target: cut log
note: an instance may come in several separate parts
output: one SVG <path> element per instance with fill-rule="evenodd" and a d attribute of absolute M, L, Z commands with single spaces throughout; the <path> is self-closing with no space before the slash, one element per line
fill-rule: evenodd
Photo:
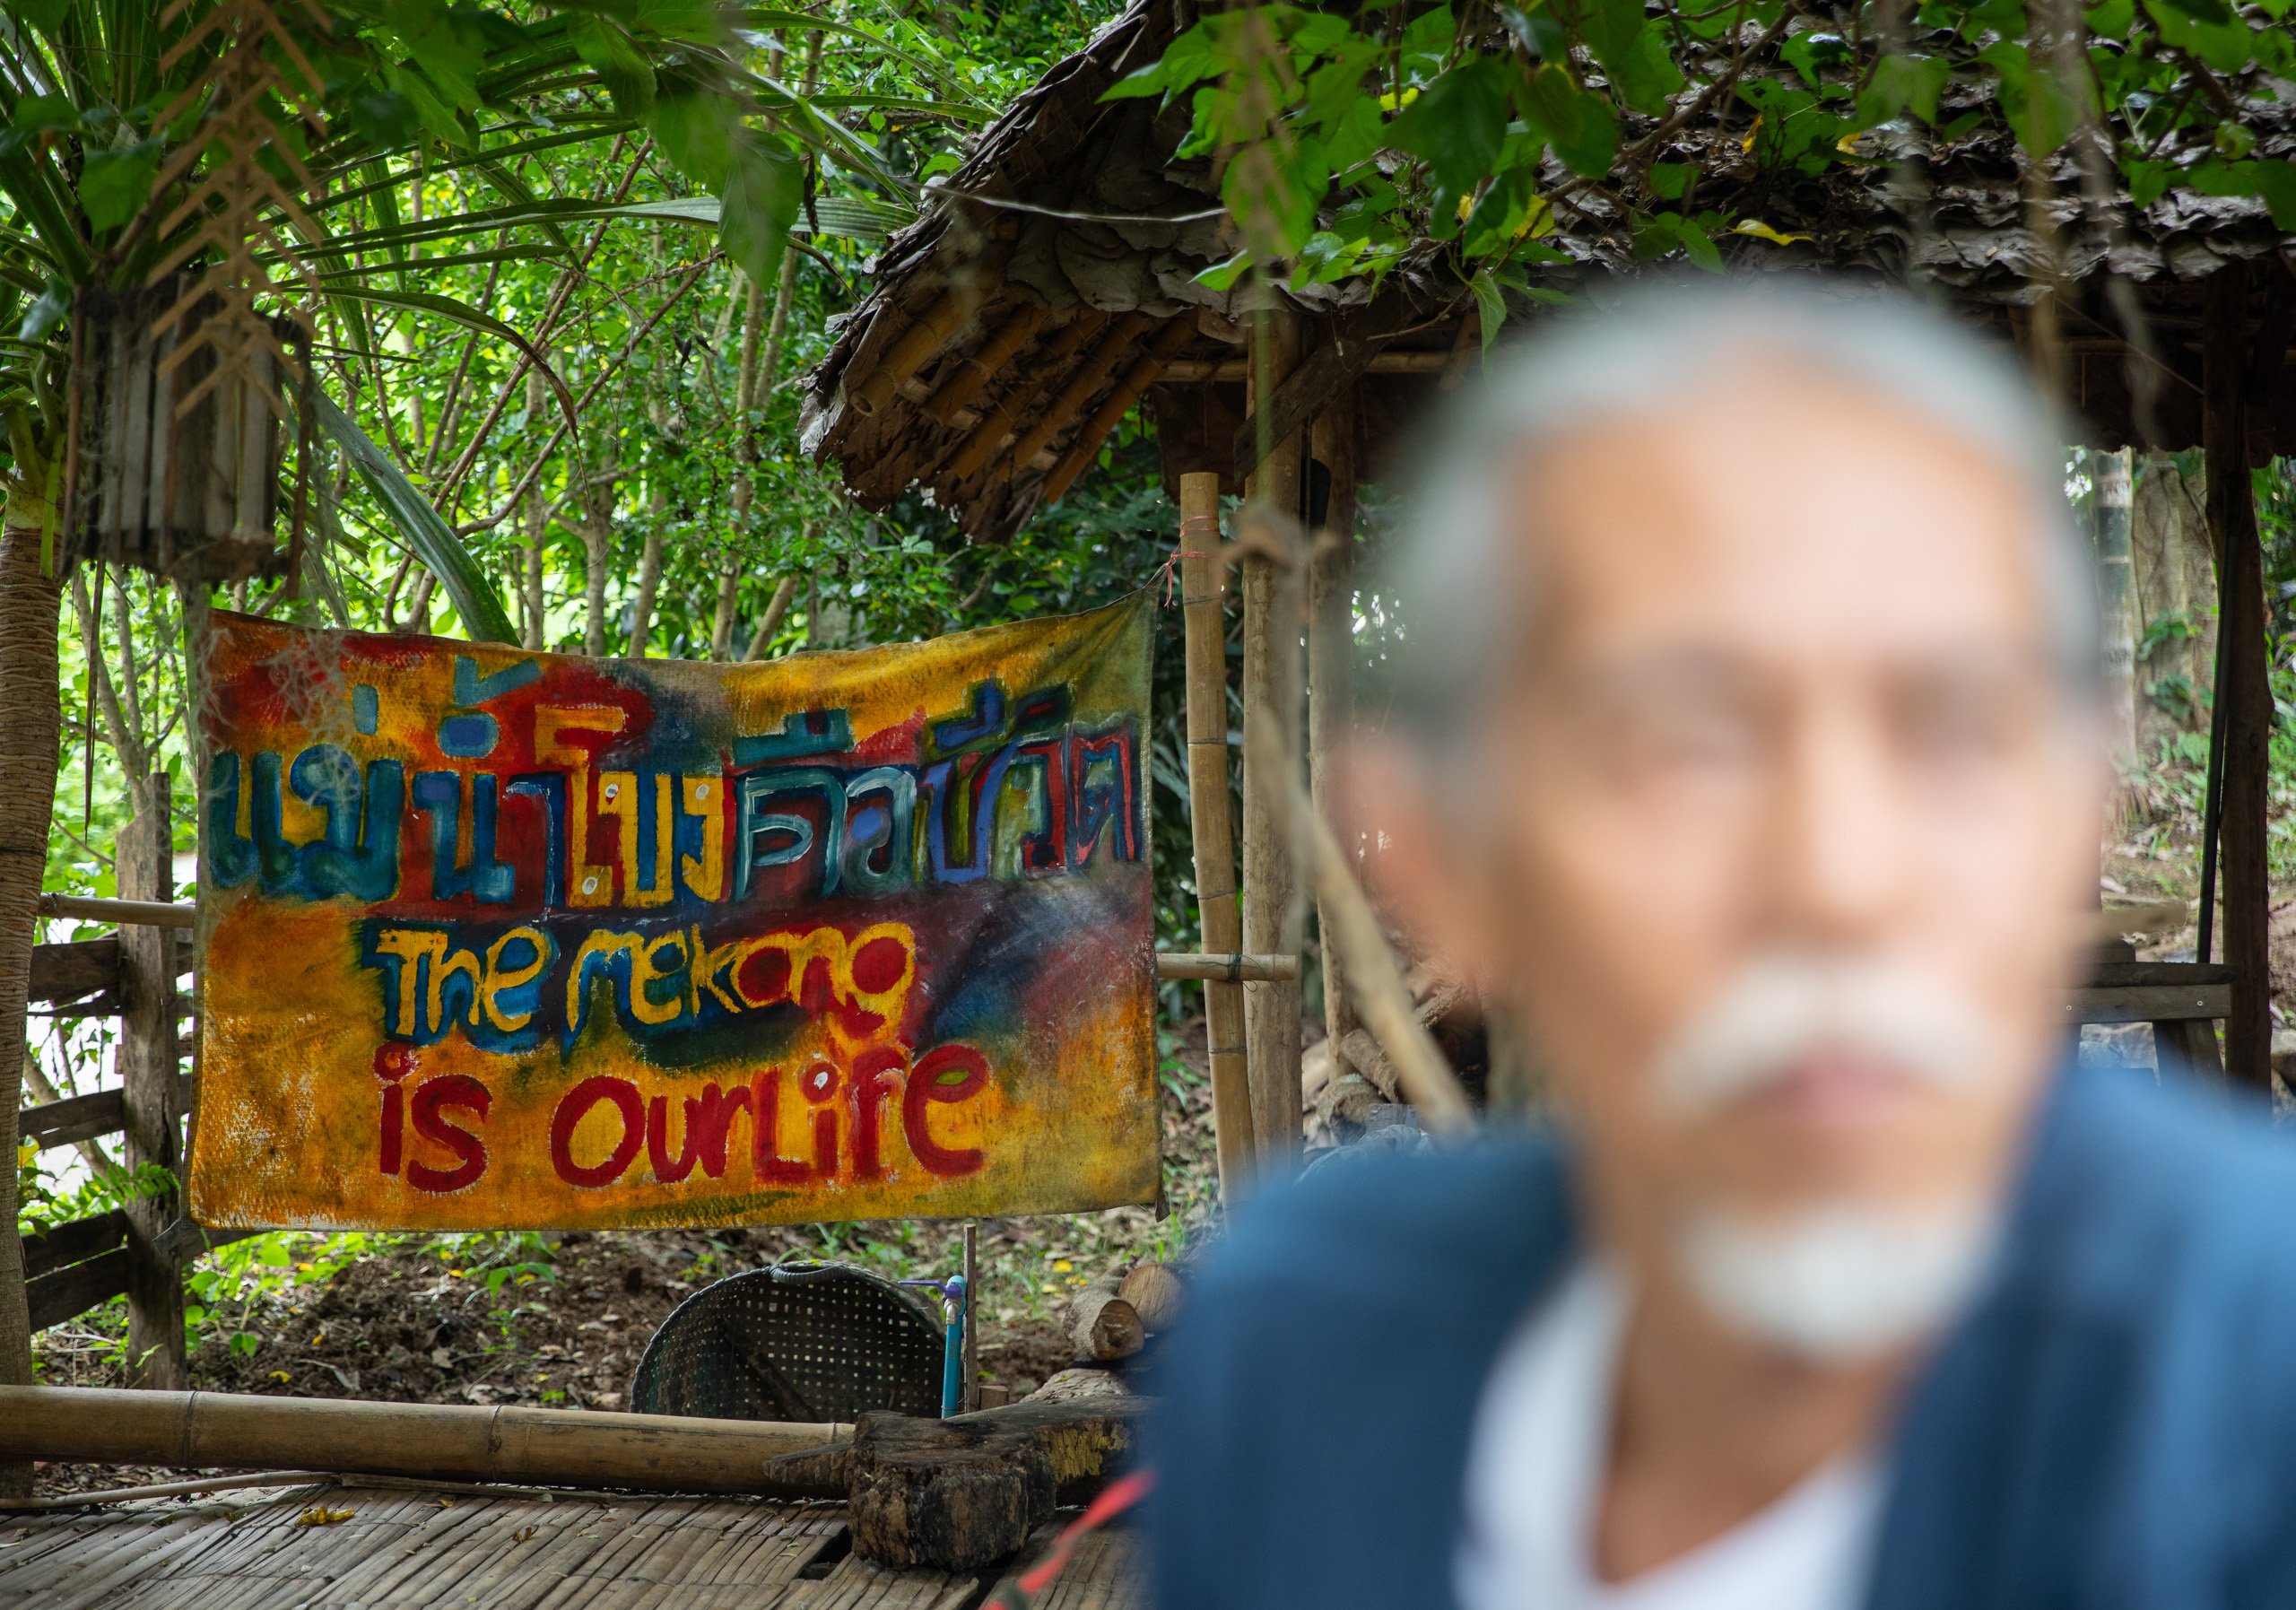
<path fill-rule="evenodd" d="M 1178 1314 L 1185 1292 L 1179 1277 L 1166 1265 L 1153 1260 L 1143 1260 L 1127 1272 L 1117 1287 L 1117 1296 L 1132 1306 L 1147 1332 L 1160 1332 L 1169 1327 Z"/>
<path fill-rule="evenodd" d="M 851 1457 L 850 1523 L 855 1551 L 869 1562 L 895 1569 L 973 1570 L 1001 1561 L 1018 1552 L 1055 1506 L 1057 1484 L 1051 1458 L 1039 1438 L 1030 1431 L 977 1421 L 932 1421 L 874 1411 L 863 1414 L 857 1424 Z"/>
<path fill-rule="evenodd" d="M 1103 1363 L 1137 1353 L 1145 1342 L 1145 1327 L 1135 1307 L 1120 1296 L 1112 1283 L 1097 1282 L 1078 1292 L 1066 1304 L 1064 1330 L 1082 1358 Z"/>

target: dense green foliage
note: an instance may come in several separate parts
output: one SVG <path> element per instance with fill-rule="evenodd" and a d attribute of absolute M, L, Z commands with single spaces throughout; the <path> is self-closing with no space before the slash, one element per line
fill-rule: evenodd
<path fill-rule="evenodd" d="M 1637 256 L 1721 266 L 1718 242 L 1733 233 L 1779 238 L 1744 201 L 1766 187 L 1723 180 L 1699 152 L 1750 159 L 1760 173 L 1811 177 L 1893 161 L 1878 133 L 1918 124 L 1942 144 L 2002 129 L 2048 186 L 2044 160 L 2073 144 L 2089 188 L 2116 170 L 2139 207 L 2173 188 L 2264 198 L 2282 229 L 2296 229 L 2296 161 L 2259 155 L 2257 121 L 2277 112 L 2275 83 L 2296 71 L 2288 0 L 2111 0 L 2086 9 L 2047 0 L 1530 0 L 1518 5 L 1255 6 L 1211 13 L 1113 93 L 1186 98 L 1194 116 L 1186 153 L 1222 152 L 1223 196 L 1246 246 L 1206 277 L 1224 284 L 1252 265 L 1298 283 L 1380 274 L 1420 241 L 1440 241 L 1483 301 L 1486 340 L 1504 316 L 1502 290 L 1537 295 L 1535 269 L 1568 259 L 1544 240 L 1561 217 L 1630 245 Z"/>

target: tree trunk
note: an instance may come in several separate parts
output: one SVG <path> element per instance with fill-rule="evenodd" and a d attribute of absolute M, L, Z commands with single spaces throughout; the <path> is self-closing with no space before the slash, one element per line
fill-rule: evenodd
<path fill-rule="evenodd" d="M 613 533 L 615 489 L 611 478 L 588 489 L 584 495 L 587 510 L 580 532 L 587 553 L 585 653 L 592 658 L 605 657 L 605 587 Z"/>
<path fill-rule="evenodd" d="M 638 592 L 633 609 L 628 653 L 634 659 L 646 659 L 663 563 L 664 537 L 662 525 L 665 498 L 657 488 L 654 498 L 657 505 L 643 548 Z"/>
<path fill-rule="evenodd" d="M 784 577 L 778 584 L 744 657 L 745 661 L 756 661 L 764 657 L 772 638 L 779 627 L 796 590 L 797 583 L 794 577 Z"/>
<path fill-rule="evenodd" d="M 538 483 L 529 492 L 526 515 L 526 551 L 524 556 L 527 631 L 525 647 L 536 651 L 544 648 L 544 543 L 547 522 L 547 502 Z M 527 378 L 527 416 L 530 421 L 539 418 L 547 400 L 545 384 L 539 371 L 529 371 Z"/>
<path fill-rule="evenodd" d="M 737 565 L 729 563 L 722 570 L 719 577 L 713 617 L 709 657 L 714 661 L 724 662 L 728 657 L 735 616 L 737 612 L 739 583 L 742 572 Z"/>
<path fill-rule="evenodd" d="M 6 521 L 0 540 L 0 707 L 8 716 L 0 725 L 0 1046 L 24 1046 L 29 975 L 57 768 L 60 726 L 57 650 L 61 578 L 42 573 L 40 527 Z M 14 1229 L 18 1209 L 16 1157 L 22 1096 L 22 1057 L 0 1056 L 0 1384 L 30 1385 L 31 1366 L 22 1245 Z M 29 1462 L 0 1464 L 0 1496 L 28 1495 L 32 1476 Z"/>

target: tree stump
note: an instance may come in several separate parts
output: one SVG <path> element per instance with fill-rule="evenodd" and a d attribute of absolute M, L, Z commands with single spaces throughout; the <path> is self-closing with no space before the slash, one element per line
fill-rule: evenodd
<path fill-rule="evenodd" d="M 978 1422 L 930 1421 L 873 1410 L 857 1422 L 851 1460 L 850 1522 L 855 1549 L 867 1561 L 897 1569 L 971 1570 L 1009 1558 L 1054 1510 L 1057 1484 L 1053 1462 L 1040 1439 L 1029 1430 Z"/>

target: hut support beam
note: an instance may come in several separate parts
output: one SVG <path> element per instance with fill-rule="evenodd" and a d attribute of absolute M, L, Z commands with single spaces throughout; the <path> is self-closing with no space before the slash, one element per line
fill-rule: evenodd
<path fill-rule="evenodd" d="M 1247 553 L 1242 561 L 1242 689 L 1247 748 L 1296 760 L 1300 651 L 1299 568 L 1265 550 Z M 1300 986 L 1296 980 L 1245 985 L 1245 1040 L 1260 1169 L 1281 1174 L 1298 1153 L 1302 1122 Z M 1292 779 L 1264 777 L 1248 763 L 1243 785 L 1242 917 L 1244 948 L 1262 954 L 1298 950 L 1297 880 L 1283 818 Z M 1301 362 L 1301 321 L 1287 306 L 1255 317 L 1251 335 L 1254 390 L 1277 391 Z M 1252 480 L 1251 498 L 1287 527 L 1300 515 L 1304 444 L 1298 433 L 1274 441 Z M 1253 742 L 1253 727 L 1275 723 L 1267 741 Z"/>
<path fill-rule="evenodd" d="M 1328 477 L 1328 493 L 1315 544 L 1309 579 L 1309 761 L 1312 802 L 1326 822 L 1341 821 L 1344 814 L 1335 809 L 1335 755 L 1352 721 L 1352 621 L 1356 500 L 1356 417 L 1352 384 L 1335 396 L 1315 422 L 1311 438 L 1313 460 L 1323 466 Z M 1338 948 L 1331 942 L 1335 918 L 1319 895 L 1318 911 L 1326 1033 L 1335 1047 L 1358 1025 Z"/>
<path fill-rule="evenodd" d="M 1208 952 L 1240 952 L 1242 929 L 1238 902 L 1229 781 L 1229 723 L 1223 602 L 1226 566 L 1220 553 L 1220 474 L 1213 473 L 1184 473 L 1179 478 L 1180 514 L 1179 541 L 1186 652 L 1186 705 L 1191 824 L 1201 942 Z M 1222 1199 L 1232 1204 L 1248 1185 L 1255 1153 L 1252 1101 L 1247 1070 L 1243 985 L 1239 981 L 1207 980 L 1205 987 L 1208 1065 Z"/>
<path fill-rule="evenodd" d="M 2204 326 L 2204 448 L 2206 458 L 2208 513 L 2218 559 L 2223 671 L 2214 695 L 2223 705 L 2218 864 L 2222 880 L 2223 954 L 2233 971 L 2231 1011 L 2224 1033 L 2225 1068 L 2232 1079 L 2269 1089 L 2270 1047 L 2266 805 L 2270 701 L 2260 555 L 2247 445 L 2244 322 L 2247 304 L 2245 265 L 2234 260 L 2207 279 Z"/>

